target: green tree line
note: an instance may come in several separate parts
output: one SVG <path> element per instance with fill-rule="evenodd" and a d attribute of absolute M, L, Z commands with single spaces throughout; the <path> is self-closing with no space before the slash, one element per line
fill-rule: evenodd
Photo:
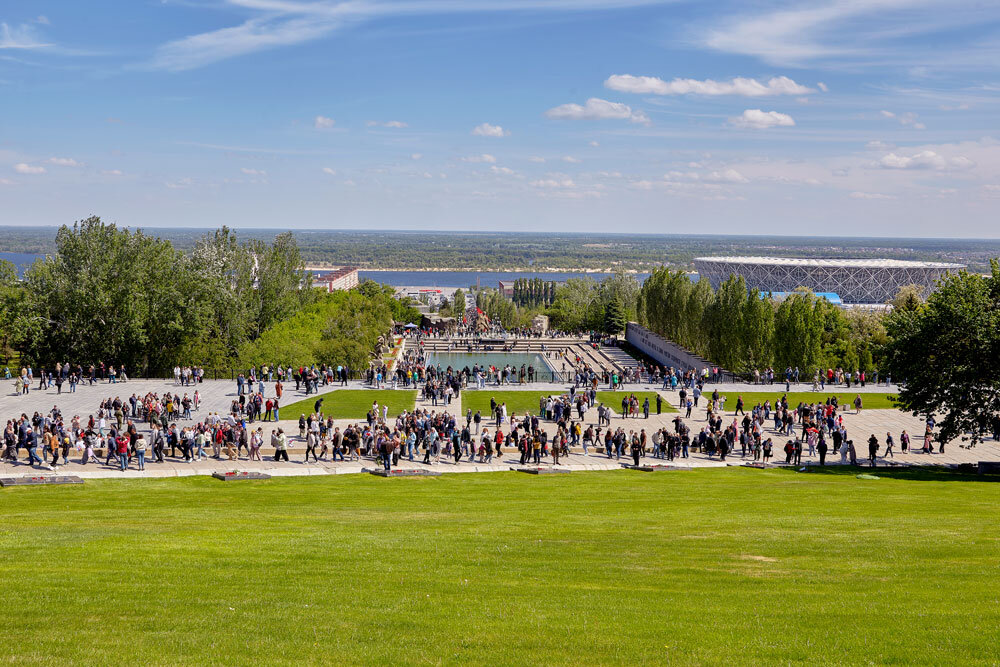
<path fill-rule="evenodd" d="M 270 242 L 257 238 L 241 241 L 226 227 L 202 236 L 187 253 L 178 252 L 169 241 L 101 221 L 92 216 L 56 232 L 56 253 L 32 265 L 18 283 L 8 266 L 0 266 L 0 341 L 6 352 L 17 351 L 24 363 L 47 366 L 60 362 L 124 365 L 131 374 L 162 373 L 179 364 L 193 364 L 222 369 L 255 358 L 255 346 L 267 342 L 275 352 L 274 329 L 318 300 L 292 233 L 280 233 Z M 312 346 L 314 357 L 295 356 L 299 361 L 335 361 L 336 346 L 328 341 L 345 331 L 363 346 L 373 341 L 368 327 L 378 325 L 382 334 L 389 330 L 394 308 L 380 289 L 367 288 L 358 298 L 377 303 L 370 308 L 372 318 L 359 319 L 357 302 L 321 299 L 327 306 L 323 330 L 328 334 L 326 346 Z M 268 363 L 288 363 L 294 360 L 281 356 L 268 358 Z M 353 328 L 341 324 L 340 317 L 360 324 Z"/>
<path fill-rule="evenodd" d="M 661 268 L 654 271 L 643 285 L 638 298 L 639 321 L 655 332 L 733 372 L 746 373 L 756 369 L 798 367 L 802 373 L 812 374 L 816 369 L 838 368 L 871 371 L 877 369 L 881 350 L 888 339 L 881 313 L 840 308 L 806 290 L 799 290 L 782 299 L 774 299 L 755 290 L 748 290 L 742 277 L 732 275 L 715 291 L 707 281 L 692 282 L 683 272 Z"/>

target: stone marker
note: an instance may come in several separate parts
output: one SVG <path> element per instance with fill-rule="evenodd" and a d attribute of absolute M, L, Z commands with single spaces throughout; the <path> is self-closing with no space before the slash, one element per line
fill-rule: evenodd
<path fill-rule="evenodd" d="M 387 471 L 383 468 L 367 469 L 363 471 L 374 475 L 388 478 L 391 477 L 422 477 L 437 476 L 442 475 L 440 471 L 428 469 L 391 469 Z"/>
<path fill-rule="evenodd" d="M 227 472 L 216 472 L 212 473 L 212 476 L 217 479 L 225 481 L 257 479 L 271 479 L 270 475 L 265 473 L 253 471 L 229 471 Z"/>
<path fill-rule="evenodd" d="M 541 474 L 564 473 L 571 473 L 569 469 L 549 467 L 512 467 L 513 470 L 530 474 Z"/>
<path fill-rule="evenodd" d="M 0 487 L 27 485 L 44 485 L 67 484 L 83 484 L 83 479 L 77 476 L 63 475 L 50 475 L 42 476 L 37 476 L 9 477 L 0 478 Z"/>

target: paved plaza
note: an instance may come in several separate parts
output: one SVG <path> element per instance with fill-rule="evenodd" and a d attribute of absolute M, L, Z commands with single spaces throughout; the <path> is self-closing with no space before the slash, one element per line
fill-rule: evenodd
<path fill-rule="evenodd" d="M 70 464 L 58 467 L 59 472 L 84 477 L 161 477 L 211 474 L 218 471 L 243 470 L 261 471 L 273 475 L 318 475 L 360 473 L 377 467 L 373 460 L 303 463 L 304 444 L 298 439 L 297 414 L 281 421 L 264 423 L 265 436 L 280 425 L 290 436 L 291 462 L 273 462 L 265 437 L 264 461 L 251 462 L 245 458 L 236 461 L 208 459 L 196 463 L 170 458 L 164 463 L 149 463 L 144 473 L 133 469 L 122 473 L 116 466 L 80 465 L 80 454 L 73 451 Z M 142 396 L 149 392 L 193 393 L 195 387 L 182 387 L 170 380 L 134 380 L 127 383 L 82 385 L 75 393 L 33 390 L 26 396 L 15 396 L 12 389 L 0 397 L 0 414 L 5 420 L 23 413 L 46 412 L 58 405 L 66 419 L 78 414 L 84 421 L 105 398 Z M 867 437 L 873 432 L 882 442 L 887 431 L 896 439 L 905 428 L 918 448 L 922 442 L 923 420 L 896 410 L 865 410 L 855 415 L 852 408 L 843 415 L 849 436 L 855 440 L 859 463 L 867 456 Z M 946 446 L 944 454 L 896 453 L 892 459 L 878 459 L 878 465 L 953 465 L 1000 459 L 1000 444 L 991 440 L 970 449 L 955 441 Z M 197 386 L 201 399 L 201 408 L 188 423 L 199 421 L 212 411 L 226 415 L 236 395 L 236 382 L 208 380 Z M 489 464 L 463 461 L 457 464 L 445 457 L 431 467 L 440 472 L 479 472 L 504 471 L 519 466 L 519 454 L 509 448 Z M 617 469 L 632 459 L 612 460 L 592 449 L 588 456 L 577 446 L 569 457 L 564 457 L 559 467 L 571 470 L 598 470 Z M 623 419 L 616 413 L 611 426 L 621 426 L 627 431 L 645 429 L 648 435 L 662 426 L 672 431 L 676 413 L 667 412 L 644 419 Z M 747 460 L 736 453 L 723 461 L 700 452 L 691 452 L 689 458 L 670 463 L 678 467 L 698 467 L 738 465 Z M 475 391 L 543 391 L 558 395 L 569 390 L 565 384 L 536 383 L 531 385 L 495 387 L 463 391 L 462 395 Z M 725 384 L 719 390 L 746 393 L 765 391 L 779 397 L 784 386 Z M 23 460 L 16 464 L 0 463 L 0 475 L 30 475 L 46 469 L 30 468 Z M 627 386 L 627 391 L 658 391 L 670 405 L 678 404 L 676 391 L 660 391 L 658 385 L 636 384 Z M 703 398 L 687 423 L 694 434 L 707 423 Z M 769 422 L 765 432 L 775 441 L 774 465 L 783 465 L 784 457 L 781 449 L 787 438 L 771 430 Z M 293 382 L 291 388 L 286 385 L 282 402 L 286 405 L 307 397 L 303 391 L 295 391 Z M 852 393 L 875 393 L 895 390 L 870 386 L 850 389 Z M 463 415 L 461 395 L 446 409 L 453 414 Z M 364 421 L 360 419 L 334 419 L 341 428 Z M 442 406 L 434 406 L 418 397 L 417 407 L 440 411 Z M 596 409 L 589 410 L 584 423 L 596 425 Z M 840 455 L 831 451 L 826 463 L 840 465 Z M 542 421 L 542 426 L 551 436 L 555 431 L 555 423 Z M 803 455 L 804 464 L 818 465 L 818 457 Z M 343 387 L 321 387 L 318 395 L 329 394 Z M 346 389 L 366 389 L 360 381 L 352 381 Z M 265 383 L 266 395 L 273 396 L 274 383 Z M 724 425 L 734 419 L 732 409 L 725 412 Z M 792 386 L 793 391 L 809 391 L 809 385 Z M 647 455 L 644 465 L 656 461 Z M 418 458 L 412 467 L 424 467 Z M 399 466 L 411 467 L 404 458 Z M 484 414 L 484 424 L 493 424 Z M 714 385 L 708 385 L 705 393 L 710 393 Z"/>

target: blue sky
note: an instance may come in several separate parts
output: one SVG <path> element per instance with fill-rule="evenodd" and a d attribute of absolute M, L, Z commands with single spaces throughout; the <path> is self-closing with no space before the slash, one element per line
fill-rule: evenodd
<path fill-rule="evenodd" d="M 996 237 L 1000 195 L 1000 4 L 969 0 L 826 0 L 814 2 L 699 2 L 640 0 L 207 0 L 42 2 L 0 5 L 0 224 L 62 224 L 93 214 L 130 226 L 436 229 Z"/>

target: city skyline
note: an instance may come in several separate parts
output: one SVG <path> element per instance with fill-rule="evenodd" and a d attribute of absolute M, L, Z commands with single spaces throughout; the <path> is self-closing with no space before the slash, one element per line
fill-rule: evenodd
<path fill-rule="evenodd" d="M 995 68 L 1000 9 L 969 1 L 881 0 L 872 2 L 722 3 L 640 0 L 335 2 L 268 0 L 223 0 L 148 4 L 42 2 L 0 14 L 0 91 L 6 103 L 0 126 L 0 225 L 57 225 L 94 215 L 132 227 L 252 227 L 309 229 L 502 230 L 827 236 L 992 238 L 1000 195 L 1000 142 L 994 136 L 1000 89 Z"/>

